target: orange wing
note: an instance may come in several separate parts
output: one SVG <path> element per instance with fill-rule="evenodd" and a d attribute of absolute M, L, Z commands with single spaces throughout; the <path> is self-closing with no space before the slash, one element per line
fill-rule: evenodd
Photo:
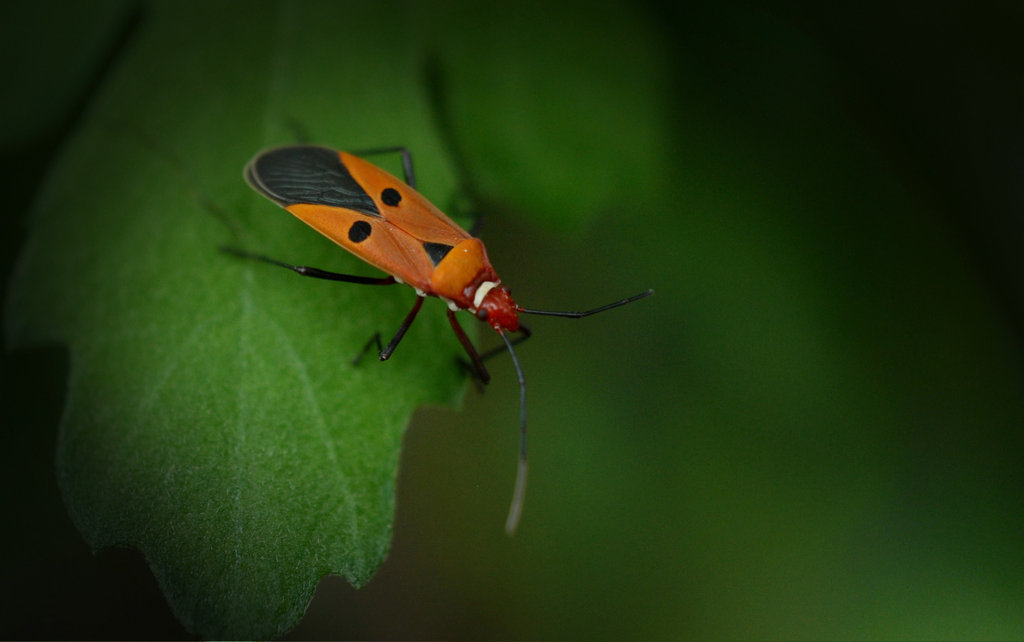
<path fill-rule="evenodd" d="M 368 263 L 429 294 L 433 293 L 429 282 L 435 268 L 453 247 L 471 236 L 404 182 L 385 171 L 353 155 L 322 147 L 301 145 L 277 148 L 261 152 L 247 165 L 245 177 L 254 189 L 283 207 L 315 229 Z"/>

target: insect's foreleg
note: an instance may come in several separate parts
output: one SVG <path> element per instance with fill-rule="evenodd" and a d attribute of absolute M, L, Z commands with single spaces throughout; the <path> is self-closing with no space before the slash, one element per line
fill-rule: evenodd
<path fill-rule="evenodd" d="M 450 309 L 447 311 L 449 321 L 460 343 L 470 358 L 472 366 L 471 370 L 478 381 L 485 385 L 490 382 L 490 376 L 481 357 L 464 331 L 455 316 L 455 312 Z"/>

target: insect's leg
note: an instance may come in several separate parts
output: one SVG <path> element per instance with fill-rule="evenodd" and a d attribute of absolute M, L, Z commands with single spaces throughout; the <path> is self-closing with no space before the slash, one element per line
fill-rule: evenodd
<path fill-rule="evenodd" d="M 401 153 L 403 168 L 405 182 L 415 190 L 416 184 L 411 154 L 407 148 L 403 146 L 393 146 L 391 147 L 375 148 L 367 150 L 354 151 L 352 154 L 360 157 L 365 156 L 392 153 Z"/>
<path fill-rule="evenodd" d="M 378 351 L 379 359 L 383 361 L 388 359 L 396 348 L 415 318 L 423 302 L 423 297 L 418 296 L 417 301 L 396 334 L 389 343 L 386 348 L 382 347 L 380 332 L 375 333 L 365 345 L 357 356 L 353 361 L 353 365 L 357 365 L 369 350 L 371 346 L 376 345 Z"/>
<path fill-rule="evenodd" d="M 257 260 L 289 269 L 300 275 L 329 280 L 370 285 L 390 285 L 398 282 L 393 277 L 370 277 L 340 274 L 306 266 L 298 266 L 286 263 L 261 255 L 230 247 L 222 246 L 221 251 L 243 258 Z M 399 330 L 385 349 L 381 347 L 380 334 L 376 333 L 364 347 L 353 361 L 353 365 L 357 364 L 373 344 L 377 345 L 380 360 L 385 360 L 389 358 L 413 321 L 422 304 L 423 298 L 417 296 L 417 301 L 412 310 L 407 316 Z"/>
<path fill-rule="evenodd" d="M 411 310 L 394 336 L 384 349 L 379 351 L 379 360 L 384 361 L 390 357 L 413 322 L 423 303 L 425 297 L 417 296 L 416 302 Z"/>
<path fill-rule="evenodd" d="M 471 370 L 478 381 L 486 385 L 490 380 L 490 376 L 479 354 L 457 320 L 455 312 L 449 309 L 447 313 L 451 325 L 459 341 L 470 358 L 473 367 Z"/>
<path fill-rule="evenodd" d="M 379 332 L 376 332 L 364 346 L 357 356 L 353 359 L 352 364 L 354 366 L 358 365 L 373 345 L 376 344 L 378 354 L 382 352 L 383 348 Z"/>
<path fill-rule="evenodd" d="M 389 285 L 397 283 L 393 277 L 371 277 L 340 274 L 306 266 L 299 266 L 286 263 L 258 254 L 252 253 L 236 248 L 225 246 L 218 248 L 223 252 L 247 259 L 256 260 L 289 269 L 300 275 L 322 279 L 370 285 Z"/>
<path fill-rule="evenodd" d="M 524 324 L 520 323 L 519 331 L 521 335 L 509 341 L 513 346 L 524 342 L 532 336 L 531 330 Z M 487 360 L 497 355 L 507 351 L 507 346 L 503 345 L 488 351 L 481 356 L 482 361 Z"/>

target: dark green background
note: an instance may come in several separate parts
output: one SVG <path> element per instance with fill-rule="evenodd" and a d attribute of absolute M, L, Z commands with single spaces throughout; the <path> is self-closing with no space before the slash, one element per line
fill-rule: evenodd
<path fill-rule="evenodd" d="M 511 367 L 497 359 L 487 394 L 468 393 L 464 409 L 419 410 L 404 442 L 393 550 L 376 577 L 358 592 L 336 577 L 325 580 L 295 636 L 340 638 L 907 637 L 1014 638 L 1024 634 L 1024 439 L 1022 230 L 1024 154 L 1022 12 L 1014 2 L 820 8 L 798 4 L 648 5 L 450 11 L 447 58 L 433 73 L 459 96 L 446 129 L 487 218 L 482 233 L 495 265 L 526 306 L 582 308 L 653 286 L 658 295 L 634 307 L 584 321 L 536 320 L 534 338 L 519 351 L 530 382 L 533 475 L 521 532 L 511 541 L 499 532 L 509 493 L 517 400 Z M 4 490 L 9 522 L 3 583 L 3 637 L 185 637 L 140 557 L 129 550 L 91 554 L 64 513 L 53 475 L 53 448 L 69 358 L 58 348 L 10 352 L 4 358 Z M 25 233 L 22 221 L 54 155 L 147 13 L 115 2 L 105 10 L 5 8 L 4 64 L 14 79 L 5 85 L 2 156 L 8 230 L 3 246 L 4 268 L 11 266 Z M 622 154 L 618 142 L 654 129 L 657 160 L 633 197 L 610 176 L 609 201 L 576 196 L 559 160 L 577 155 L 582 178 L 595 154 L 617 158 L 626 177 L 647 171 L 649 161 Z M 621 80 L 633 73 L 659 81 L 637 104 L 658 105 L 658 113 L 624 111 Z M 625 13 L 640 56 L 624 46 L 622 68 L 607 68 L 608 45 Z M 572 32 L 548 70 L 537 47 Z M 560 201 L 535 196 L 550 180 L 567 184 Z M 574 104 L 572 91 L 582 85 L 607 103 Z M 526 106 L 550 103 L 552 112 L 523 116 Z M 379 29 L 379 25 L 337 25 L 340 41 L 347 29 Z M 493 50 L 475 66 L 475 47 Z"/>

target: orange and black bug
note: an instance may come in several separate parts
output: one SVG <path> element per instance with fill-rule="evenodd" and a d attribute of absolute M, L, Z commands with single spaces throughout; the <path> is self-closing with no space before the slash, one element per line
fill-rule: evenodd
<path fill-rule="evenodd" d="M 410 153 L 402 146 L 368 151 L 362 154 L 401 153 L 405 182 L 355 155 L 318 146 L 298 145 L 271 149 L 258 153 L 245 168 L 245 179 L 258 192 L 283 207 L 322 234 L 390 276 L 373 277 L 338 274 L 314 268 L 284 263 L 264 256 L 230 248 L 223 249 L 242 257 L 265 261 L 310 277 L 370 285 L 406 284 L 416 289 L 417 300 L 391 341 L 381 349 L 379 335 L 375 335 L 381 361 L 389 358 L 414 320 L 426 296 L 436 296 L 447 303 L 449 322 L 471 361 L 476 377 L 485 384 L 491 379 L 483 363 L 493 352 L 481 357 L 455 318 L 455 311 L 467 310 L 490 325 L 501 337 L 513 361 L 520 388 L 520 451 L 516 485 L 505 529 L 512 534 L 520 518 L 527 476 L 525 379 L 513 345 L 530 337 L 530 330 L 519 322 L 518 314 L 530 314 L 579 318 L 618 307 L 653 294 L 652 290 L 583 312 L 549 311 L 524 308 L 516 304 L 489 262 L 483 242 L 466 232 L 415 190 L 415 182 Z M 507 334 L 520 331 L 521 336 L 513 342 Z"/>

